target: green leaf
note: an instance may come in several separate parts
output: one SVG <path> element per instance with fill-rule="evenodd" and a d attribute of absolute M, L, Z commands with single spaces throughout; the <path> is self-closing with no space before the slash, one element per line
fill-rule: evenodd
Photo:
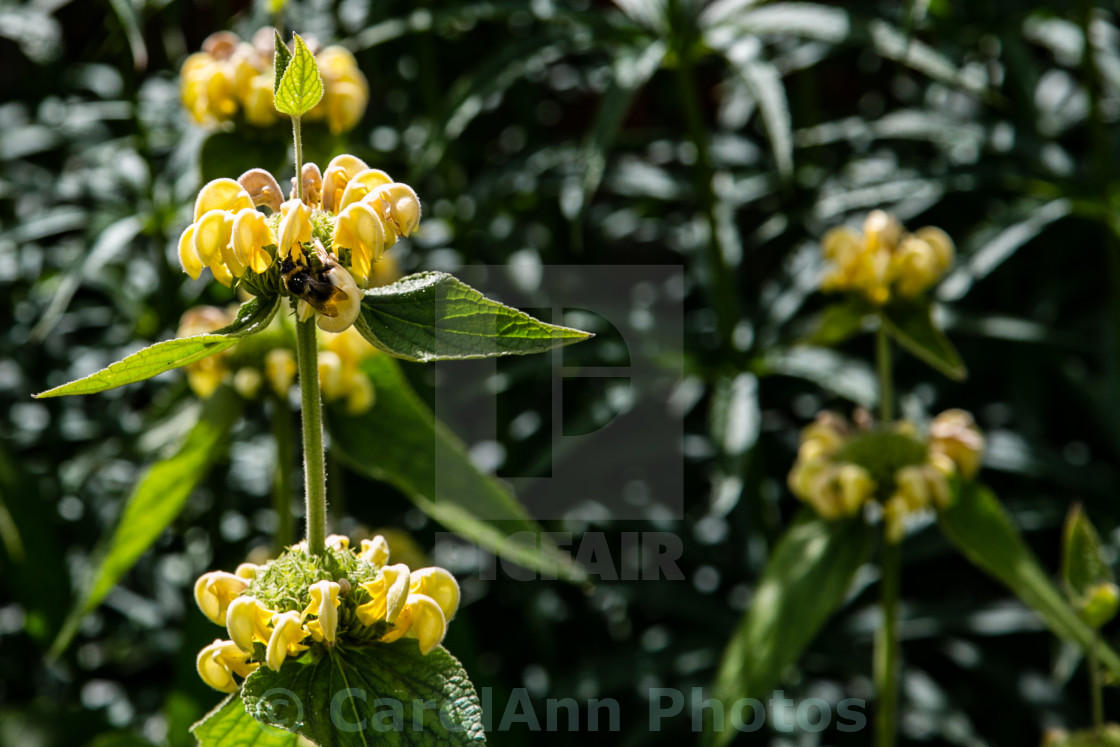
<path fill-rule="evenodd" d="M 962 488 L 956 501 L 939 515 L 939 522 L 945 535 L 969 561 L 1005 585 L 1040 616 L 1042 621 L 1053 633 L 1078 645 L 1085 653 L 1098 644 L 1099 660 L 1113 675 L 1120 676 L 1120 656 L 1107 644 L 1096 641 L 1096 633 L 1082 621 L 1075 610 L 1068 604 L 1040 565 L 994 494 L 987 488 L 978 484 L 968 484 Z"/>
<path fill-rule="evenodd" d="M 111 537 L 103 546 L 85 585 L 52 647 L 50 656 L 57 656 L 69 643 L 83 617 L 98 606 L 108 593 L 180 513 L 188 497 L 222 451 L 220 446 L 242 412 L 243 402 L 230 387 L 221 387 L 207 401 L 196 424 L 175 454 L 154 464 L 140 479 L 125 505 L 120 520 Z"/>
<path fill-rule="evenodd" d="M 787 181 L 793 177 L 793 135 L 789 104 L 779 70 L 774 64 L 744 50 L 754 50 L 754 44 L 741 44 L 741 38 L 721 49 L 726 59 L 758 106 L 774 158 L 776 168 L 783 181 Z"/>
<path fill-rule="evenodd" d="M 805 344 L 817 346 L 830 347 L 838 345 L 865 330 L 864 323 L 870 312 L 865 304 L 857 301 L 848 301 L 829 305 L 814 319 L 812 331 L 802 340 Z"/>
<path fill-rule="evenodd" d="M 1080 503 L 1072 506 L 1067 516 L 1063 534 L 1063 554 L 1062 579 L 1071 598 L 1075 600 L 1086 596 L 1096 584 L 1115 581 L 1114 575 L 1103 554 L 1103 545 L 1097 532 L 1085 513 Z"/>
<path fill-rule="evenodd" d="M 953 345 L 932 320 L 932 304 L 923 303 L 900 303 L 883 307 L 880 312 L 880 316 L 888 331 L 903 347 L 935 369 L 954 380 L 963 380 L 967 375 L 967 369 Z"/>
<path fill-rule="evenodd" d="M 242 338 L 263 331 L 271 321 L 280 303 L 279 295 L 266 298 L 256 297 L 242 305 L 235 320 L 231 325 L 211 333 L 164 341 L 143 349 L 108 367 L 83 378 L 35 395 L 36 398 L 91 394 L 154 377 L 169 370 L 183 366 L 232 347 Z"/>
<path fill-rule="evenodd" d="M 715 695 L 724 703 L 724 712 L 728 714 L 734 701 L 749 697 L 765 702 L 785 668 L 795 663 L 826 621 L 841 604 L 857 569 L 869 560 L 875 544 L 873 529 L 860 519 L 827 522 L 806 508 L 781 538 L 763 572 L 751 604 L 733 636 L 723 656 L 715 684 Z M 706 744 L 725 745 L 737 732 L 730 730 L 711 732 L 711 722 L 705 722 Z"/>
<path fill-rule="evenodd" d="M 358 473 L 392 484 L 438 523 L 509 561 L 540 572 L 542 576 L 582 582 L 586 575 L 567 553 L 557 548 L 524 508 L 496 478 L 479 472 L 472 464 L 461 441 L 440 422 L 409 385 L 396 361 L 380 354 L 365 361 L 364 368 L 373 383 L 377 396 L 373 410 L 356 417 L 328 407 L 327 414 L 332 450 Z M 515 541 L 532 536 L 534 541 Z"/>
<path fill-rule="evenodd" d="M 294 35 L 294 50 L 286 65 L 281 79 L 274 92 L 274 104 L 277 111 L 293 117 L 301 116 L 316 106 L 323 97 L 324 87 L 316 59 L 299 35 Z M 278 53 L 276 62 L 283 53 Z"/>
<path fill-rule="evenodd" d="M 292 53 L 283 41 L 279 31 L 275 31 L 274 46 L 275 46 L 274 61 L 274 95 L 278 92 L 282 79 L 292 57 Z"/>
<path fill-rule="evenodd" d="M 298 735 L 262 724 L 246 712 L 240 693 L 230 695 L 199 721 L 192 726 L 190 730 L 200 747 L 296 747 L 301 739 Z"/>
<path fill-rule="evenodd" d="M 440 646 L 423 656 L 415 640 L 405 638 L 390 644 L 377 644 L 360 648 L 334 647 L 328 655 L 315 660 L 309 654 L 298 660 L 287 660 L 277 673 L 263 666 L 247 676 L 242 691 L 246 712 L 267 725 L 290 729 L 314 741 L 320 747 L 348 747 L 352 745 L 477 745 L 485 743 L 481 708 L 477 694 L 460 662 Z"/>
<path fill-rule="evenodd" d="M 360 317 L 354 325 L 370 344 L 395 357 L 413 361 L 427 362 L 441 360 L 479 358 L 537 353 L 590 338 L 591 333 L 541 322 L 524 313 L 487 298 L 449 274 L 438 272 L 425 272 L 412 275 L 388 286 L 366 290 Z"/>

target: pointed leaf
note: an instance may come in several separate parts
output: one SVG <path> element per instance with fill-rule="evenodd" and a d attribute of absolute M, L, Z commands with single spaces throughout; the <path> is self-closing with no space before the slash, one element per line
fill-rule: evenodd
<path fill-rule="evenodd" d="M 1096 641 L 1096 633 L 1084 623 L 1051 581 L 1048 574 L 1040 565 L 994 494 L 987 488 L 978 484 L 969 484 L 962 488 L 956 501 L 939 515 L 939 522 L 945 535 L 969 561 L 1005 585 L 1039 615 L 1043 623 L 1055 634 L 1079 645 L 1085 653 L 1094 645 L 1098 645 L 1099 661 L 1116 676 L 1120 676 L 1120 657 L 1109 645 Z"/>
<path fill-rule="evenodd" d="M 828 347 L 836 346 L 865 330 L 864 323 L 869 314 L 866 304 L 853 301 L 830 304 L 814 320 L 812 331 L 804 338 L 803 343 L 810 345 Z"/>
<path fill-rule="evenodd" d="M 280 303 L 279 296 L 254 298 L 242 305 L 234 322 L 225 328 L 210 333 L 164 341 L 143 349 L 104 369 L 77 380 L 35 395 L 39 398 L 96 393 L 153 377 L 172 369 L 184 366 L 232 347 L 242 338 L 263 331 L 271 321 Z"/>
<path fill-rule="evenodd" d="M 441 646 L 423 656 L 415 640 L 405 638 L 390 644 L 376 644 L 360 648 L 334 647 L 328 655 L 315 660 L 309 655 L 285 662 L 278 672 L 263 666 L 248 675 L 241 691 L 247 713 L 267 725 L 294 730 L 322 747 L 348 747 L 352 745 L 479 745 L 485 743 L 481 706 L 474 688 L 461 664 Z"/>
<path fill-rule="evenodd" d="M 270 727 L 258 721 L 246 712 L 240 693 L 233 693 L 189 729 L 201 747 L 297 747 L 301 738 L 293 733 Z"/>
<path fill-rule="evenodd" d="M 963 380 L 967 375 L 967 369 L 953 345 L 932 320 L 932 305 L 924 303 L 900 303 L 881 308 L 880 316 L 888 331 L 903 347 L 935 369 L 954 380 Z"/>
<path fill-rule="evenodd" d="M 366 291 L 356 328 L 372 345 L 398 358 L 424 362 L 440 360 L 478 358 L 536 353 L 587 339 L 593 335 L 579 330 L 543 323 L 522 312 L 492 300 L 450 275 L 442 272 L 425 272 L 409 276 L 394 284 Z"/>
<path fill-rule="evenodd" d="M 276 110 L 293 117 L 299 117 L 312 109 L 323 98 L 324 88 L 316 59 L 299 35 L 294 35 L 294 49 L 280 81 L 275 90 L 274 103 Z"/>
<path fill-rule="evenodd" d="M 387 356 L 377 355 L 364 363 L 378 396 L 372 410 L 360 416 L 351 416 L 328 407 L 328 427 L 331 434 L 331 449 L 358 473 L 393 484 L 433 519 L 450 530 L 509 561 L 540 572 L 543 577 L 555 577 L 578 582 L 586 578 L 582 570 L 568 554 L 557 547 L 514 496 L 496 478 L 479 472 L 472 464 L 461 441 L 441 423 L 408 384 L 398 363 Z M 531 543 L 513 541 L 518 537 L 535 537 Z"/>
<path fill-rule="evenodd" d="M 1114 575 L 1104 556 L 1103 545 L 1099 536 L 1080 504 L 1075 504 L 1070 510 L 1066 520 L 1063 535 L 1063 554 L 1062 577 L 1065 586 L 1072 599 L 1077 600 L 1089 594 L 1096 584 L 1115 581 Z"/>
<path fill-rule="evenodd" d="M 275 49 L 274 58 L 274 96 L 278 91 L 282 80 L 289 63 L 292 58 L 292 54 L 285 43 L 284 43 L 279 31 L 275 31 L 274 45 Z"/>
<path fill-rule="evenodd" d="M 823 625 L 843 601 L 856 570 L 869 560 L 875 544 L 873 529 L 862 520 L 825 521 L 806 508 L 780 540 L 763 572 L 750 607 L 740 623 L 723 656 L 715 684 L 715 692 L 728 714 L 734 701 L 749 697 L 765 702 L 785 668 L 795 663 Z M 731 729 L 717 732 L 706 731 L 706 744 L 724 745 L 737 733 Z"/>
<path fill-rule="evenodd" d="M 789 180 L 793 174 L 793 134 L 789 105 L 780 72 L 772 63 L 758 57 L 756 39 L 750 38 L 748 43 L 742 43 L 738 40 L 722 49 L 725 57 L 758 106 L 771 147 L 776 168 L 783 180 Z"/>
<path fill-rule="evenodd" d="M 199 420 L 175 454 L 154 464 L 140 479 L 125 505 L 119 522 L 109 539 L 103 546 L 68 618 L 52 647 L 51 656 L 58 655 L 68 645 L 83 617 L 98 606 L 109 592 L 180 513 L 188 497 L 222 451 L 220 446 L 242 412 L 243 402 L 230 387 L 220 387 L 202 408 Z"/>

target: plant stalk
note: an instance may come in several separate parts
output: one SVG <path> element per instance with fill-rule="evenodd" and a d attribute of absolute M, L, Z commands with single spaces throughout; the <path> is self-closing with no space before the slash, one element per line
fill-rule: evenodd
<path fill-rule="evenodd" d="M 885 521 L 880 560 L 882 621 L 875 639 L 873 670 L 878 700 L 878 709 L 876 715 L 876 747 L 894 747 L 896 741 L 898 689 L 900 662 L 900 650 L 898 625 L 901 567 L 901 542 L 892 542 L 888 536 Z M 876 335 L 876 359 L 879 382 L 879 407 L 881 426 L 885 427 L 894 421 L 891 346 L 885 320 L 881 319 Z"/>
<path fill-rule="evenodd" d="M 1099 742 L 1101 738 L 1104 724 L 1102 686 L 1099 659 L 1100 633 L 1098 629 L 1094 634 L 1094 638 L 1088 652 L 1087 662 L 1090 681 L 1092 714 L 1095 739 Z"/>
<path fill-rule="evenodd" d="M 892 368 L 890 338 L 885 323 L 881 318 L 879 328 L 876 335 L 876 356 L 879 384 L 879 408 L 881 424 L 885 426 L 893 421 L 893 401 Z"/>
<path fill-rule="evenodd" d="M 878 709 L 876 715 L 876 747 L 894 747 L 896 742 L 898 687 L 900 663 L 900 650 L 898 630 L 898 613 L 900 593 L 901 561 L 901 543 L 891 543 L 884 534 L 880 563 L 881 571 L 881 596 L 882 622 L 875 639 L 874 664 L 874 676 L 878 701 Z"/>
<path fill-rule="evenodd" d="M 305 476 L 307 542 L 309 551 L 314 554 L 322 554 L 325 550 L 327 515 L 326 478 L 321 401 L 318 374 L 316 335 L 317 330 L 313 318 L 296 324 L 298 377 L 301 393 L 301 413 Z"/>
<path fill-rule="evenodd" d="M 293 131 L 295 170 L 295 197 L 302 200 L 302 173 L 303 159 L 301 129 L 301 118 L 298 116 L 291 116 Z"/>

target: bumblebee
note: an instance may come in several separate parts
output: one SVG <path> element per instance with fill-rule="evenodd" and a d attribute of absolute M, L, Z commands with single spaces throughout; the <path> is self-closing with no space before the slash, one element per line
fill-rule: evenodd
<path fill-rule="evenodd" d="M 317 325 L 325 331 L 338 332 L 350 326 L 357 317 L 360 310 L 361 295 L 353 278 L 338 262 L 324 251 L 318 244 L 315 252 L 320 266 L 314 269 L 303 262 L 297 262 L 290 256 L 284 259 L 280 266 L 280 274 L 285 289 L 320 315 Z M 300 310 L 301 322 L 311 315 Z"/>

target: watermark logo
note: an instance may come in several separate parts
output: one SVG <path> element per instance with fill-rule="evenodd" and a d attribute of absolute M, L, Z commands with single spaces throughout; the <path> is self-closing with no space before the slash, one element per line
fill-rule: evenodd
<path fill-rule="evenodd" d="M 300 727 L 304 722 L 304 706 L 302 700 L 291 690 L 284 688 L 272 688 L 262 694 L 259 699 L 258 708 L 263 718 L 268 723 L 260 723 L 261 728 L 270 734 L 283 735 Z"/>
<path fill-rule="evenodd" d="M 557 324 L 588 325 L 597 331 L 598 338 L 529 358 L 518 357 L 435 364 L 435 415 L 467 442 L 477 466 L 496 472 L 537 519 L 614 520 L 682 518 L 683 514 L 683 414 L 673 408 L 672 396 L 683 378 L 683 270 L 677 266 L 534 266 L 530 272 L 516 266 L 469 266 L 460 273 L 462 279 L 485 294 Z M 461 471 L 436 444 L 435 502 L 457 502 L 461 488 Z M 516 443 L 520 435 L 538 445 L 532 474 L 510 474 L 504 463 L 505 443 Z M 528 399 L 540 405 L 520 413 L 509 412 L 512 402 Z M 532 387 L 532 397 L 516 399 L 508 393 L 519 384 Z M 483 519 L 508 519 L 502 515 L 481 515 Z"/>

